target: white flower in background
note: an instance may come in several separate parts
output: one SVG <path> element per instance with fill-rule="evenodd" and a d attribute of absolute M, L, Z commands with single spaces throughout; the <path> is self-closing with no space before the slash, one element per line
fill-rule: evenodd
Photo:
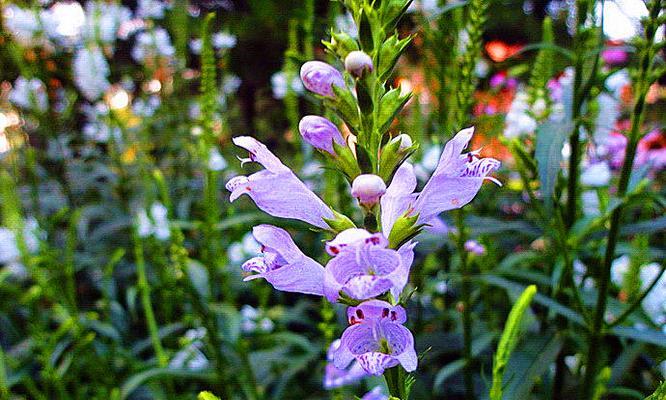
<path fill-rule="evenodd" d="M 419 11 L 423 13 L 428 14 L 437 13 L 440 9 L 438 5 L 439 0 L 416 0 L 409 7 L 408 11 L 414 12 Z"/>
<path fill-rule="evenodd" d="M 346 33 L 352 37 L 356 38 L 358 36 L 358 32 L 357 27 L 354 21 L 352 15 L 348 11 L 343 14 L 337 15 L 334 22 L 335 26 L 337 32 L 342 32 Z"/>
<path fill-rule="evenodd" d="M 41 112 L 45 112 L 48 107 L 48 98 L 45 85 L 42 81 L 36 78 L 28 79 L 21 76 L 16 79 L 9 95 L 9 101 L 19 107 L 29 110 L 33 108 Z"/>
<path fill-rule="evenodd" d="M 273 93 L 273 97 L 277 99 L 282 99 L 286 96 L 289 86 L 294 92 L 299 95 L 304 92 L 304 88 L 301 81 L 300 77 L 296 74 L 292 79 L 289 85 L 286 74 L 282 71 L 272 74 L 271 80 L 271 84 Z"/>
<path fill-rule="evenodd" d="M 85 9 L 86 13 L 86 22 L 83 28 L 83 36 L 88 39 L 94 40 L 106 44 L 112 44 L 116 40 L 119 29 L 122 24 L 126 23 L 132 19 L 132 13 L 130 9 L 124 6 L 114 3 L 110 3 L 99 1 L 89 1 L 86 5 Z"/>
<path fill-rule="evenodd" d="M 654 323 L 660 326 L 666 324 L 666 275 L 662 275 L 649 293 L 642 302 L 642 307 L 646 313 Z M 611 281 L 619 287 L 623 286 L 626 274 L 629 270 L 632 261 L 628 255 L 623 255 L 612 262 L 611 269 Z M 659 263 L 652 263 L 641 266 L 639 274 L 641 285 L 641 291 L 645 291 L 648 287 L 657 277 L 661 269 Z"/>
<path fill-rule="evenodd" d="M 527 93 L 520 91 L 515 96 L 511 104 L 505 120 L 506 126 L 504 132 L 504 136 L 508 138 L 515 138 L 533 134 L 537 127 L 537 123 L 530 113 L 529 97 Z"/>
<path fill-rule="evenodd" d="M 587 190 L 582 192 L 581 196 L 582 202 L 583 211 L 586 216 L 596 216 L 600 215 L 600 203 L 597 192 L 593 190 Z"/>
<path fill-rule="evenodd" d="M 27 272 L 21 261 L 21 255 L 15 232 L 8 228 L 0 227 L 0 265 L 5 265 L 15 278 L 22 279 L 27 278 Z M 26 249 L 31 254 L 37 252 L 39 248 L 39 241 L 44 238 L 44 233 L 39 227 L 37 221 L 33 218 L 28 218 L 24 221 L 23 234 L 23 238 Z"/>
<path fill-rule="evenodd" d="M 490 69 L 490 66 L 488 62 L 485 58 L 480 58 L 477 62 L 475 66 L 475 70 L 474 71 L 476 76 L 480 78 L 484 78 L 487 77 Z"/>
<path fill-rule="evenodd" d="M 37 44 L 34 40 L 37 35 L 41 32 L 41 27 L 39 15 L 34 11 L 30 9 L 23 9 L 16 5 L 10 3 L 4 7 L 3 15 L 5 27 L 20 44 L 24 46 L 33 46 Z"/>
<path fill-rule="evenodd" d="M 149 214 L 146 210 L 140 210 L 137 214 L 137 232 L 139 236 L 144 238 L 153 235 L 159 240 L 163 241 L 169 239 L 170 235 L 170 231 L 168 217 L 168 211 L 164 205 L 160 202 L 156 202 L 151 205 Z"/>
<path fill-rule="evenodd" d="M 656 284 L 645 298 L 642 303 L 643 308 L 656 325 L 663 326 L 666 322 L 666 274 L 662 274 Z M 646 290 L 651 283 L 656 279 L 661 269 L 660 265 L 657 263 L 651 263 L 641 267 L 640 272 L 641 286 L 641 290 Z"/>
<path fill-rule="evenodd" d="M 148 99 L 136 98 L 132 104 L 132 112 L 138 116 L 145 117 L 150 117 L 154 115 L 154 114 L 161 104 L 161 100 L 159 96 L 153 95 L 148 97 Z"/>
<path fill-rule="evenodd" d="M 110 72 L 109 66 L 100 48 L 96 47 L 90 48 L 82 48 L 77 51 L 73 63 L 73 74 L 74 82 L 85 98 L 90 101 L 94 101 L 100 98 L 110 86 L 108 79 Z"/>
<path fill-rule="evenodd" d="M 258 331 L 269 333 L 274 329 L 274 323 L 269 317 L 262 317 L 261 311 L 249 305 L 245 305 L 240 309 L 241 321 L 241 330 L 245 333 L 252 333 Z"/>
<path fill-rule="evenodd" d="M 137 17 L 147 19 L 160 19 L 164 17 L 166 9 L 170 7 L 168 4 L 162 1 L 158 0 L 139 0 L 137 9 L 136 13 Z"/>
<path fill-rule="evenodd" d="M 193 54 L 198 55 L 200 54 L 202 49 L 203 43 L 202 39 L 198 38 L 196 38 L 191 40 L 190 39 L 189 46 L 190 49 Z"/>
<path fill-rule="evenodd" d="M 620 116 L 620 103 L 618 99 L 606 93 L 602 93 L 596 98 L 599 106 L 599 110 L 596 118 L 594 136 L 595 140 L 602 140 L 608 137 L 608 136 L 615 128 L 617 121 Z"/>
<path fill-rule="evenodd" d="M 235 93 L 239 88 L 243 81 L 237 76 L 232 74 L 228 74 L 230 75 L 225 76 L 222 82 L 222 92 L 227 95 Z"/>
<path fill-rule="evenodd" d="M 607 186 L 610 181 L 611 177 L 611 172 L 610 168 L 607 163 L 602 161 L 590 164 L 583 167 L 583 171 L 581 175 L 581 184 L 594 187 L 602 187 Z"/>
<path fill-rule="evenodd" d="M 212 37 L 212 43 L 214 48 L 220 50 L 225 50 L 230 49 L 236 46 L 237 40 L 236 36 L 225 32 L 217 32 Z"/>
<path fill-rule="evenodd" d="M 186 369 L 196 371 L 208 368 L 209 362 L 205 355 L 201 350 L 204 345 L 202 341 L 206 334 L 206 330 L 203 328 L 198 329 L 190 329 L 185 333 L 184 337 L 186 341 L 184 348 L 177 352 L 169 362 L 169 367 L 176 369 Z"/>
<path fill-rule="evenodd" d="M 136 42 L 134 47 L 131 52 L 133 58 L 138 62 L 142 62 L 148 59 L 159 57 L 171 57 L 175 54 L 175 50 L 171 43 L 171 40 L 166 30 L 162 28 L 157 28 L 153 30 L 141 32 L 136 37 Z"/>
<path fill-rule="evenodd" d="M 208 168 L 213 171 L 221 171 L 227 167 L 227 163 L 226 161 L 217 149 L 213 148 L 210 151 L 208 163 Z"/>
<path fill-rule="evenodd" d="M 41 16 L 42 24 L 48 36 L 61 45 L 69 47 L 74 46 L 80 43 L 82 38 L 82 31 L 86 22 L 86 16 L 80 3 L 75 1 L 67 2 L 57 2 L 47 10 L 42 11 Z"/>
<path fill-rule="evenodd" d="M 606 79 L 605 84 L 606 88 L 614 94 L 615 98 L 620 98 L 623 88 L 628 85 L 632 83 L 628 72 L 625 68 L 611 75 Z"/>
<path fill-rule="evenodd" d="M 111 127 L 103 121 L 98 121 L 86 123 L 83 127 L 83 133 L 86 138 L 92 141 L 100 143 L 106 143 L 109 139 L 113 137 L 117 141 L 121 140 L 122 136 L 122 132 L 119 127 Z"/>
<path fill-rule="evenodd" d="M 253 257 L 259 254 L 262 246 L 255 240 L 251 232 L 247 232 L 241 241 L 232 243 L 228 248 L 227 255 L 231 263 L 240 265 L 241 264 L 248 259 Z"/>

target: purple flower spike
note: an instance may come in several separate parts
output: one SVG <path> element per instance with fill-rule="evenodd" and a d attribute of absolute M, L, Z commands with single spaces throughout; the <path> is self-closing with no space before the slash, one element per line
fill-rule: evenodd
<path fill-rule="evenodd" d="M 378 376 L 383 374 L 385 369 L 400 365 L 408 372 L 414 371 L 417 367 L 418 359 L 414 347 L 414 340 L 410 331 L 402 325 L 406 319 L 404 309 L 400 306 L 393 306 L 386 302 L 378 300 L 372 300 L 361 304 L 353 309 L 354 323 L 343 332 L 340 347 L 334 354 L 334 365 L 339 368 L 346 368 L 354 359 L 370 374 Z"/>
<path fill-rule="evenodd" d="M 253 236 L 262 246 L 263 256 L 253 258 L 245 262 L 241 267 L 245 272 L 255 273 L 244 278 L 244 281 L 260 278 L 264 278 L 277 289 L 283 291 L 319 295 L 323 295 L 324 268 L 314 260 L 303 254 L 286 231 L 280 228 L 270 225 L 259 225 L 253 228 Z"/>
<path fill-rule="evenodd" d="M 336 302 L 340 296 L 340 292 L 347 296 L 359 300 L 372 298 L 391 290 L 394 295 L 400 293 L 407 283 L 411 261 L 413 256 L 412 247 L 398 251 L 386 248 L 388 241 L 380 234 L 363 234 L 357 229 L 342 232 L 337 239 L 329 243 L 328 248 L 331 253 L 338 251 L 337 255 L 329 261 L 325 269 L 324 290 L 325 295 L 329 301 Z M 361 237 L 361 239 L 351 242 L 345 242 L 340 237 L 353 236 Z M 403 260 L 409 261 L 410 265 L 404 265 Z"/>
<path fill-rule="evenodd" d="M 310 91 L 317 94 L 328 97 L 334 97 L 334 93 L 332 86 L 344 87 L 345 85 L 342 75 L 337 69 L 326 63 L 319 61 L 308 61 L 301 67 L 300 76 L 305 87 Z"/>
<path fill-rule="evenodd" d="M 227 182 L 226 187 L 231 193 L 230 198 L 232 202 L 244 193 L 250 196 L 257 206 L 262 210 L 275 217 L 290 218 L 301 220 L 323 229 L 328 229 L 328 225 L 324 222 L 324 218 L 331 219 L 334 215 L 328 206 L 320 199 L 287 167 L 261 143 L 252 137 L 244 136 L 232 139 L 235 144 L 249 151 L 250 155 L 248 159 L 241 159 L 241 163 L 250 162 L 257 162 L 266 168 L 249 176 L 236 176 Z"/>
<path fill-rule="evenodd" d="M 299 130 L 304 139 L 315 148 L 322 150 L 334 155 L 333 142 L 335 142 L 341 145 L 345 145 L 345 141 L 337 127 L 332 122 L 325 118 L 313 115 L 303 117 L 299 124 Z"/>
<path fill-rule="evenodd" d="M 478 255 L 484 255 L 486 250 L 484 246 L 474 240 L 469 240 L 465 242 L 464 246 L 465 250 L 471 253 Z"/>
<path fill-rule="evenodd" d="M 441 156 L 437 167 L 419 195 L 412 193 L 416 186 L 416 180 L 413 169 L 409 164 L 405 163 L 399 168 L 381 201 L 382 209 L 382 226 L 385 234 L 389 235 L 395 221 L 399 217 L 403 215 L 413 216 L 418 215 L 418 224 L 428 224 L 438 215 L 442 212 L 463 207 L 471 201 L 477 194 L 484 180 L 490 180 L 501 186 L 499 181 L 488 175 L 500 167 L 500 162 L 492 158 L 478 158 L 479 151 L 462 153 L 472 137 L 474 129 L 470 128 L 461 131 L 447 143 Z"/>
<path fill-rule="evenodd" d="M 329 255 L 336 256 L 345 247 L 351 244 L 355 244 L 363 240 L 367 244 L 378 245 L 376 246 L 387 247 L 388 245 L 388 240 L 380 233 L 371 233 L 363 229 L 357 228 L 350 228 L 338 234 L 333 240 L 326 243 L 326 250 Z"/>
<path fill-rule="evenodd" d="M 327 352 L 327 358 L 328 362 L 325 369 L 323 387 L 328 390 L 354 383 L 363 378 L 368 376 L 368 374 L 356 361 L 352 361 L 346 368 L 342 369 L 337 368 L 333 363 L 335 352 L 339 349 L 341 341 L 338 339 L 331 343 Z"/>

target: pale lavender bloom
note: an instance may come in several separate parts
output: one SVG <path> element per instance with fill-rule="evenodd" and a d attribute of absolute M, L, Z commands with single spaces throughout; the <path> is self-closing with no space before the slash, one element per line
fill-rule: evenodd
<path fill-rule="evenodd" d="M 332 86 L 344 87 L 345 85 L 342 75 L 337 69 L 326 63 L 319 61 L 309 61 L 302 65 L 300 72 L 300 76 L 305 88 L 314 93 L 328 97 L 334 97 L 334 92 Z"/>
<path fill-rule="evenodd" d="M 245 262 L 241 267 L 245 272 L 254 273 L 244 278 L 245 281 L 261 278 L 265 279 L 278 290 L 317 295 L 323 295 L 324 267 L 302 253 L 288 233 L 283 229 L 270 225 L 263 224 L 253 228 L 253 236 L 262 246 L 263 256 L 255 257 Z"/>
<path fill-rule="evenodd" d="M 367 72 L 371 72 L 374 68 L 372 59 L 368 54 L 360 50 L 356 50 L 349 53 L 346 57 L 344 61 L 345 68 L 348 72 L 357 77 L 360 77 Z"/>
<path fill-rule="evenodd" d="M 465 242 L 464 246 L 465 250 L 471 253 L 478 255 L 482 255 L 486 253 L 485 247 L 476 241 L 474 240 L 469 240 Z"/>
<path fill-rule="evenodd" d="M 387 400 L 390 398 L 382 392 L 382 388 L 379 386 L 377 386 L 364 395 L 361 399 L 362 400 Z"/>
<path fill-rule="evenodd" d="M 344 139 L 336 126 L 329 120 L 323 117 L 313 115 L 309 115 L 302 118 L 299 124 L 299 130 L 305 141 L 307 142 L 316 148 L 327 152 L 334 155 L 333 142 L 343 145 L 345 144 Z"/>
<path fill-rule="evenodd" d="M 33 108 L 41 112 L 45 112 L 48 107 L 48 97 L 46 87 L 42 81 L 37 78 L 27 79 L 21 76 L 19 76 L 16 80 L 9 94 L 9 101 L 19 107 L 29 110 Z"/>
<path fill-rule="evenodd" d="M 324 293 L 329 301 L 336 302 L 339 298 L 341 293 L 354 299 L 361 300 L 373 298 L 390 290 L 394 297 L 398 296 L 406 286 L 413 257 L 413 250 L 415 243 L 407 243 L 397 250 L 387 248 L 388 240 L 380 233 L 373 234 L 358 228 L 353 228 L 342 232 L 331 242 L 327 243 L 327 251 L 331 254 L 337 254 L 326 265 L 324 280 Z"/>
<path fill-rule="evenodd" d="M 214 48 L 221 50 L 226 50 L 234 47 L 237 43 L 237 39 L 235 35 L 230 34 L 226 32 L 217 32 L 212 37 L 212 43 Z"/>
<path fill-rule="evenodd" d="M 368 376 L 368 374 L 359 363 L 354 360 L 345 368 L 341 369 L 333 364 L 335 352 L 340 348 L 341 340 L 337 339 L 330 344 L 327 353 L 327 358 L 328 362 L 325 368 L 323 386 L 328 390 L 351 384 L 363 378 Z"/>
<path fill-rule="evenodd" d="M 159 19 L 163 18 L 165 14 L 165 10 L 168 8 L 168 4 L 159 0 L 138 0 L 138 8 L 135 14 L 140 18 L 146 18 Z"/>
<path fill-rule="evenodd" d="M 116 4 L 96 1 L 91 1 L 86 4 L 86 22 L 83 28 L 83 36 L 89 39 L 93 39 L 98 40 L 106 44 L 112 44 L 116 40 L 119 28 L 122 24 L 131 20 L 132 16 L 131 10 L 127 7 Z"/>
<path fill-rule="evenodd" d="M 292 77 L 291 82 L 288 82 L 287 75 L 282 71 L 272 74 L 271 82 L 273 97 L 277 99 L 283 99 L 287 94 L 289 90 L 293 91 L 295 94 L 300 95 L 303 93 L 304 89 L 303 85 L 299 77 L 297 76 Z"/>
<path fill-rule="evenodd" d="M 357 198 L 360 204 L 366 206 L 374 206 L 385 193 L 387 189 L 383 180 L 379 176 L 372 174 L 362 174 L 357 176 L 352 183 L 351 194 L 354 198 Z"/>
<path fill-rule="evenodd" d="M 76 85 L 87 100 L 94 101 L 101 97 L 110 86 L 108 79 L 110 75 L 110 67 L 104 55 L 99 47 L 84 48 L 77 50 L 72 66 L 74 81 Z"/>
<path fill-rule="evenodd" d="M 427 224 L 441 212 L 463 207 L 473 199 L 486 179 L 493 181 L 499 185 L 499 181 L 487 175 L 499 168 L 501 162 L 492 158 L 478 158 L 479 150 L 462 154 L 473 134 L 473 128 L 468 128 L 461 131 L 447 143 L 441 156 L 437 167 L 419 195 L 413 193 L 416 187 L 416 180 L 412 166 L 405 162 L 396 173 L 386 193 L 381 199 L 383 232 L 388 236 L 397 218 L 403 215 L 413 216 L 418 215 L 418 224 Z"/>
<path fill-rule="evenodd" d="M 286 166 L 263 144 L 251 137 L 243 136 L 232 139 L 235 144 L 249 151 L 250 157 L 246 159 L 241 159 L 242 163 L 249 162 L 259 162 L 265 169 L 248 176 L 236 176 L 227 182 L 226 187 L 231 193 L 230 198 L 232 202 L 243 194 L 249 195 L 258 207 L 269 214 L 277 217 L 298 219 L 324 229 L 329 229 L 323 218 L 330 219 L 335 218 L 330 208 L 320 199 Z"/>
<path fill-rule="evenodd" d="M 134 47 L 131 52 L 132 57 L 138 62 L 143 62 L 147 59 L 150 59 L 158 57 L 172 57 L 175 53 L 175 49 L 171 43 L 171 40 L 167 31 L 162 28 L 157 28 L 151 31 L 146 31 L 139 33 L 136 37 L 136 42 Z"/>
<path fill-rule="evenodd" d="M 367 373 L 378 376 L 383 374 L 385 369 L 401 365 L 408 373 L 416 370 L 418 360 L 414 345 L 414 340 L 410 331 L 402 325 L 406 322 L 406 312 L 401 306 L 393 306 L 386 302 L 378 300 L 369 300 L 356 307 L 349 307 L 347 311 L 350 326 L 342 334 L 340 348 L 334 353 L 334 365 L 339 368 L 346 368 L 355 359 Z"/>
<path fill-rule="evenodd" d="M 31 9 L 23 9 L 16 5 L 10 3 L 4 7 L 3 14 L 5 26 L 8 32 L 10 32 L 21 45 L 28 46 L 34 46 L 39 44 L 39 41 L 35 41 L 42 28 L 39 14 Z"/>

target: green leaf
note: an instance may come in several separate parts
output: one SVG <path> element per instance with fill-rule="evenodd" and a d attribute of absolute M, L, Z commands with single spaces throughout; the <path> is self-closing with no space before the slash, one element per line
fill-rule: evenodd
<path fill-rule="evenodd" d="M 218 397 L 209 392 L 205 391 L 198 394 L 197 400 L 220 400 Z"/>
<path fill-rule="evenodd" d="M 379 111 L 377 115 L 377 129 L 382 133 L 388 130 L 394 119 L 411 97 L 411 94 L 401 95 L 401 91 L 399 88 L 395 88 L 388 91 L 381 99 L 379 105 Z"/>
<path fill-rule="evenodd" d="M 338 212 L 334 210 L 332 210 L 336 218 L 332 219 L 323 218 L 325 222 L 329 225 L 334 232 L 338 233 L 351 228 L 355 228 L 356 226 L 350 218 L 345 215 Z"/>
<path fill-rule="evenodd" d="M 435 378 L 433 386 L 435 393 L 441 393 L 442 387 L 446 380 L 455 374 L 463 368 L 465 364 L 464 359 L 458 359 L 442 367 L 435 376 Z M 492 343 L 496 336 L 496 333 L 486 333 L 472 341 L 472 356 L 476 357 L 488 347 Z"/>
<path fill-rule="evenodd" d="M 122 400 L 127 399 L 137 388 L 155 378 L 172 378 L 198 380 L 210 382 L 214 381 L 216 377 L 215 373 L 209 370 L 194 371 L 188 370 L 183 370 L 167 368 L 152 368 L 133 375 L 122 384 L 120 398 Z"/>
<path fill-rule="evenodd" d="M 402 54 L 408 45 L 410 44 L 414 37 L 413 34 L 402 39 L 399 39 L 398 35 L 394 34 L 382 43 L 378 53 L 376 69 L 378 77 L 382 81 L 387 79 L 390 75 Z"/>
<path fill-rule="evenodd" d="M 209 279 L 208 273 L 205 267 L 201 263 L 197 261 L 189 258 L 187 263 L 186 268 L 187 275 L 194 288 L 202 301 L 206 302 L 210 298 Z"/>
<path fill-rule="evenodd" d="M 506 366 L 517 344 L 521 330 L 522 322 L 525 312 L 537 291 L 536 286 L 530 285 L 525 289 L 512 308 L 510 312 L 494 358 L 493 369 L 493 378 L 490 396 L 490 400 L 502 400 L 503 378 Z"/>
<path fill-rule="evenodd" d="M 563 339 L 558 335 L 554 335 L 534 334 L 522 342 L 520 348 L 514 352 L 506 368 L 507 385 L 505 391 L 505 399 L 529 399 L 533 387 L 537 379 L 547 372 L 551 365 L 557 357 L 563 345 Z"/>
<path fill-rule="evenodd" d="M 662 400 L 666 398 L 666 382 L 661 382 L 661 383 L 655 392 L 651 395 L 644 400 Z"/>
<path fill-rule="evenodd" d="M 537 128 L 536 134 L 535 157 L 537 162 L 538 174 L 541 185 L 541 193 L 547 209 L 552 211 L 552 203 L 555 186 L 558 174 L 561 170 L 562 154 L 563 145 L 569 134 L 572 128 L 568 123 L 557 122 L 549 120 L 544 123 Z"/>
<path fill-rule="evenodd" d="M 610 329 L 610 334 L 620 337 L 628 338 L 642 342 L 656 345 L 662 347 L 666 347 L 666 335 L 662 332 L 652 329 L 639 329 L 623 326 L 618 326 Z"/>

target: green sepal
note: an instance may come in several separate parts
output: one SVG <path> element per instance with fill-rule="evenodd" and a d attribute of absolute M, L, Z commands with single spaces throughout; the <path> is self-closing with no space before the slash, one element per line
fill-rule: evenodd
<path fill-rule="evenodd" d="M 334 214 L 335 218 L 330 219 L 324 218 L 323 219 L 335 233 L 339 233 L 347 229 L 356 228 L 356 226 L 352 220 L 349 217 L 334 210 L 332 210 L 333 214 Z"/>
<path fill-rule="evenodd" d="M 336 33 L 332 31 L 331 34 L 331 41 L 322 41 L 322 43 L 329 51 L 337 56 L 341 59 L 344 60 L 349 53 L 353 51 L 359 50 L 359 46 L 357 41 L 347 33 L 343 32 Z"/>
<path fill-rule="evenodd" d="M 379 109 L 377 117 L 376 124 L 378 131 L 383 133 L 387 131 L 392 123 L 395 117 L 402 109 L 412 96 L 411 93 L 405 95 L 401 95 L 401 91 L 398 87 L 390 90 L 382 96 L 379 105 Z"/>
<path fill-rule="evenodd" d="M 402 39 L 399 39 L 398 35 L 394 34 L 388 38 L 382 43 L 378 53 L 376 70 L 379 79 L 384 80 L 388 78 L 392 72 L 398 60 L 408 45 L 410 44 L 414 37 L 414 35 L 410 35 Z"/>
<path fill-rule="evenodd" d="M 417 224 L 419 215 L 408 216 L 406 214 L 396 219 L 388 238 L 389 242 L 389 247 L 394 249 L 398 248 L 419 234 L 426 225 L 426 224 Z"/>
<path fill-rule="evenodd" d="M 396 137 L 385 145 L 382 149 L 379 162 L 378 175 L 386 182 L 390 182 L 395 172 L 401 164 L 417 150 L 419 146 L 417 143 L 413 143 L 410 147 L 404 149 L 400 149 L 401 141 L 398 137 Z"/>
<path fill-rule="evenodd" d="M 345 145 L 341 145 L 334 141 L 333 144 L 333 149 L 336 155 L 332 156 L 325 152 L 331 159 L 335 165 L 347 178 L 350 182 L 361 173 L 358 163 L 351 149 Z"/>
<path fill-rule="evenodd" d="M 216 396 L 211 393 L 211 392 L 203 391 L 205 392 L 200 392 L 197 398 L 197 400 L 221 400 Z"/>
<path fill-rule="evenodd" d="M 336 97 L 330 98 L 324 98 L 324 106 L 335 110 L 337 114 L 341 117 L 351 131 L 358 136 L 360 131 L 360 123 L 358 106 L 355 98 L 351 91 L 346 87 L 343 88 L 335 85 L 331 85 Z"/>

